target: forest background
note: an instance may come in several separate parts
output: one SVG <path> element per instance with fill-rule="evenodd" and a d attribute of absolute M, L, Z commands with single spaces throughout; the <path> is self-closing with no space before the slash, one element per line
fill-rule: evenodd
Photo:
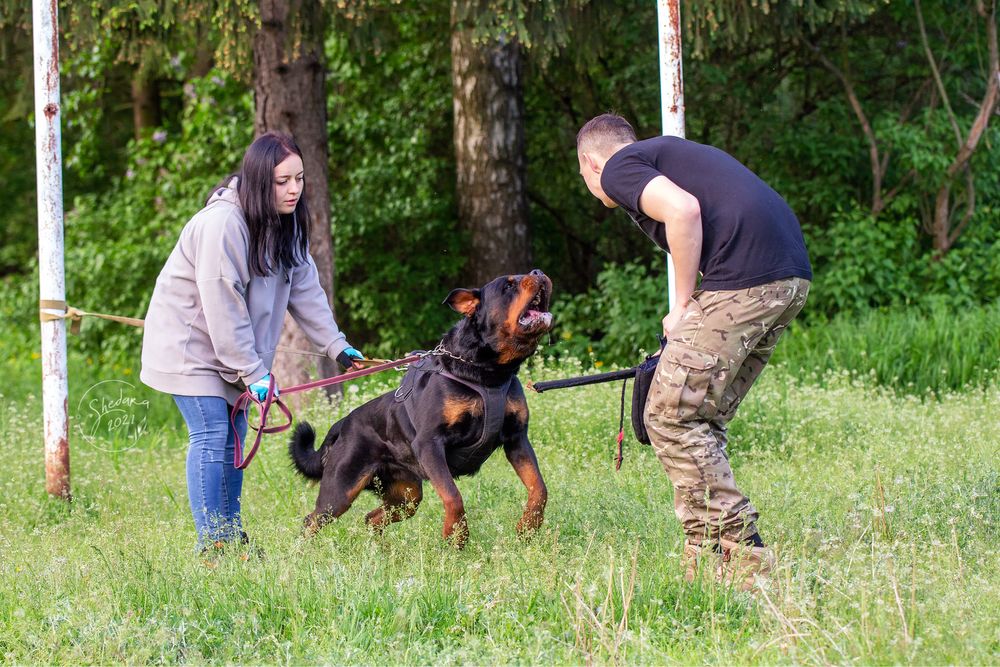
<path fill-rule="evenodd" d="M 324 268 L 339 322 L 357 348 L 383 357 L 433 344 L 453 317 L 440 301 L 452 287 L 535 266 L 555 281 L 557 328 L 547 349 L 604 364 L 632 364 L 640 348 L 653 346 L 667 302 L 664 257 L 620 212 L 606 209 L 586 192 L 576 164 L 574 133 L 591 116 L 613 109 L 631 120 L 642 138 L 661 132 L 656 7 L 653 1 L 517 0 L 262 2 L 239 0 L 119 1 L 60 4 L 67 301 L 81 309 L 143 317 L 158 272 L 183 226 L 216 183 L 234 170 L 254 133 L 269 129 L 293 130 L 306 153 L 312 195 L 329 204 L 314 207 L 312 247 Z M 729 151 L 787 198 L 801 220 L 817 279 L 802 323 L 820 364 L 834 365 L 853 345 L 829 345 L 821 337 L 868 322 L 872 341 L 885 341 L 885 319 L 948 322 L 961 314 L 982 324 L 953 334 L 963 340 L 990 334 L 1000 295 L 1000 171 L 995 2 L 692 0 L 681 4 L 687 137 Z M 0 198 L 8 202 L 0 260 L 0 309 L 13 330 L 36 336 L 37 262 L 30 14 L 22 2 L 0 2 L 0 47 L 6 67 L 0 77 Z M 118 324 L 91 321 L 71 346 L 82 354 L 135 361 L 136 332 Z M 979 371 L 923 379 L 931 387 L 961 385 Z M 924 360 L 911 358 L 879 371 L 888 383 Z M 980 355 L 976 370 L 1000 364 Z"/>

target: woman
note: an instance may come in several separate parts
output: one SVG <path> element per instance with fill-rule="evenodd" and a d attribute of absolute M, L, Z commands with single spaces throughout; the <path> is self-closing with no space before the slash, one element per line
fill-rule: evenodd
<path fill-rule="evenodd" d="M 243 471 L 234 467 L 234 432 L 230 420 L 231 406 L 247 387 L 263 400 L 271 378 L 269 373 L 287 309 L 311 341 L 346 368 L 365 358 L 347 342 L 334 319 L 307 244 L 308 211 L 303 197 L 304 179 L 302 153 L 289 135 L 269 132 L 255 140 L 246 151 L 239 174 L 214 190 L 205 206 L 186 225 L 157 280 L 145 321 L 140 380 L 154 389 L 172 394 L 189 430 L 190 442 L 187 458 L 187 486 L 200 549 L 223 548 L 227 542 L 247 540 L 239 517 Z M 234 425 L 242 441 L 248 425 L 242 413 Z"/>

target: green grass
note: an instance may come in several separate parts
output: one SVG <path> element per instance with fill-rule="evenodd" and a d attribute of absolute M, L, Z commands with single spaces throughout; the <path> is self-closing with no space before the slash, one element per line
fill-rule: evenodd
<path fill-rule="evenodd" d="M 681 542 L 668 479 L 649 448 L 628 443 L 622 472 L 612 471 L 612 447 L 617 424 L 618 386 L 603 385 L 530 396 L 531 434 L 551 495 L 545 525 L 535 538 L 523 543 L 513 533 L 526 492 L 500 453 L 477 476 L 461 480 L 472 535 L 466 551 L 457 552 L 440 542 L 442 507 L 428 485 L 418 515 L 375 537 L 364 528 L 363 515 L 376 501 L 365 493 L 348 514 L 310 541 L 297 536 L 302 516 L 312 508 L 317 490 L 290 471 L 283 436 L 269 436 L 245 477 L 243 508 L 246 527 L 267 553 L 260 563 L 227 558 L 211 571 L 195 555 L 184 477 L 186 431 L 170 400 L 149 392 L 151 429 L 130 451 L 111 451 L 77 437 L 72 442 L 73 503 L 68 506 L 45 495 L 37 361 L 23 356 L 6 362 L 7 387 L 0 408 L 5 473 L 0 478 L 0 660 L 6 663 L 210 662 L 215 663 L 841 663 L 995 664 L 1000 654 L 1000 574 L 997 567 L 1000 427 L 991 413 L 1000 400 L 996 384 L 937 396 L 899 396 L 856 373 L 832 372 L 809 384 L 783 366 L 768 369 L 732 425 L 731 457 L 738 481 L 760 510 L 763 535 L 780 551 L 776 587 L 759 602 L 709 584 L 686 585 L 678 563 Z M 318 399 L 298 414 L 322 431 L 337 416 L 391 385 L 392 376 L 357 385 L 336 405 Z M 134 372 L 72 356 L 70 406 L 99 379 L 134 379 Z M 532 365 L 523 379 L 572 375 L 579 367 Z"/>
<path fill-rule="evenodd" d="M 980 308 L 958 310 L 940 303 L 927 309 L 910 308 L 838 317 L 827 323 L 816 322 L 807 327 L 794 326 L 791 334 L 784 339 L 775 356 L 775 361 L 787 364 L 796 375 L 816 374 L 819 379 L 828 371 L 852 370 L 868 376 L 870 381 L 907 393 L 916 394 L 961 389 L 969 385 L 983 386 L 994 381 L 1000 375 L 1000 302 Z"/>

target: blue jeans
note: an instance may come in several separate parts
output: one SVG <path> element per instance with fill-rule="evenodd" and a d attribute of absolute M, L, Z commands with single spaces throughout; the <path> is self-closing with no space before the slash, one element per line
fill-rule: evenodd
<path fill-rule="evenodd" d="M 198 536 L 198 547 L 202 548 L 216 541 L 240 541 L 242 534 L 240 504 L 243 476 L 243 471 L 234 467 L 235 438 L 229 415 L 231 408 L 223 398 L 210 396 L 173 396 L 188 427 L 190 443 L 187 456 L 186 469 L 189 502 Z M 241 412 L 235 420 L 241 441 L 245 441 L 247 426 L 245 414 Z"/>

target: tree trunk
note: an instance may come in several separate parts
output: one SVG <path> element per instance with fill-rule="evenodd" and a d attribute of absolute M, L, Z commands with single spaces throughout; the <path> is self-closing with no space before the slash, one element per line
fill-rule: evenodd
<path fill-rule="evenodd" d="M 211 42 L 204 38 L 197 44 L 194 61 L 189 75 L 193 78 L 200 78 L 205 76 L 211 71 L 214 66 L 214 48 Z"/>
<path fill-rule="evenodd" d="M 524 128 L 524 107 L 521 77 L 522 61 L 520 44 L 515 40 L 503 40 L 475 45 L 471 28 L 458 22 L 457 16 L 466 15 L 466 0 L 453 0 L 451 41 L 455 147 L 457 176 L 456 198 L 460 225 L 470 233 L 470 258 L 465 274 L 471 286 L 479 286 L 501 274 L 523 273 L 532 268 L 525 169 Z"/>
<path fill-rule="evenodd" d="M 989 58 L 986 88 L 978 113 L 964 140 L 959 133 L 959 146 L 956 156 L 945 172 L 943 183 L 937 194 L 932 222 L 934 258 L 939 259 L 948 252 L 973 216 L 975 205 L 975 190 L 969 166 L 974 153 L 1000 100 L 1000 50 L 998 46 L 996 4 L 994 0 L 987 10 L 981 1 L 977 3 L 977 11 L 985 20 Z M 966 170 L 967 196 L 967 206 L 965 214 L 960 222 L 953 226 L 951 218 L 950 193 L 955 178 L 961 170 Z"/>
<path fill-rule="evenodd" d="M 310 252 L 317 264 L 321 283 L 333 308 L 333 249 L 330 225 L 330 207 L 328 187 L 328 144 L 324 66 L 321 31 L 303 33 L 298 51 L 294 53 L 291 44 L 293 36 L 289 23 L 289 0 L 260 0 L 261 27 L 254 39 L 255 136 L 274 130 L 292 134 L 303 153 L 306 184 L 304 192 L 311 215 L 309 226 Z M 330 359 L 278 352 L 272 371 L 283 387 L 309 381 L 311 372 L 326 377 L 337 373 L 337 364 Z M 285 324 L 279 344 L 300 350 L 315 349 L 290 315 L 286 315 Z M 297 5 L 298 23 L 306 30 L 321 25 L 318 3 L 307 1 Z"/>
<path fill-rule="evenodd" d="M 139 67 L 133 74 L 131 85 L 131 94 L 133 111 L 134 135 L 137 140 L 141 138 L 145 131 L 159 126 L 161 122 L 160 107 L 160 98 L 158 84 L 154 76 L 143 72 L 143 68 Z"/>

